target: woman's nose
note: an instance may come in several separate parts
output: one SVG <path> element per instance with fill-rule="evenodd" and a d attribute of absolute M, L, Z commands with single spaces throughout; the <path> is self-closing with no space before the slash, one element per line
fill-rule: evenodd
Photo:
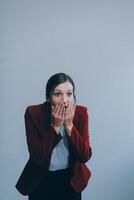
<path fill-rule="evenodd" d="M 62 100 L 64 103 L 67 103 L 68 99 L 66 95 L 64 94 L 63 93 Z"/>

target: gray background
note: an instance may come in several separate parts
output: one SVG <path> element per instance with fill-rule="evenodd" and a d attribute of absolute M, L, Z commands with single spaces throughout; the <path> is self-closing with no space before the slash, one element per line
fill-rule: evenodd
<path fill-rule="evenodd" d="M 88 186 L 83 193 L 83 200 L 133 200 L 134 198 L 134 136 L 133 132 L 134 128 L 133 122 L 134 116 L 134 79 L 134 2 L 131 0 L 102 1 L 92 0 L 37 0 L 0 0 L 0 88 L 1 92 L 0 105 L 1 134 L 0 145 L 0 200 L 17 200 L 28 199 L 19 194 L 16 190 L 14 186 L 28 158 L 28 154 L 25 135 L 24 121 L 23 116 L 27 105 L 42 103 L 45 99 L 45 88 L 46 82 L 51 75 L 58 72 L 66 72 L 74 79 L 76 86 L 77 103 L 88 106 L 89 110 L 89 120 L 93 153 L 92 159 L 87 163 L 92 171 L 92 177 L 89 182 Z"/>

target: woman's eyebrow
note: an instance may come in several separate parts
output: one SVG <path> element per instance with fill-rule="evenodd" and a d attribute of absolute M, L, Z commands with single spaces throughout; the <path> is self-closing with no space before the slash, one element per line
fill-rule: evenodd
<path fill-rule="evenodd" d="M 74 91 L 72 89 L 68 89 L 70 90 L 66 90 L 69 91 Z"/>
<path fill-rule="evenodd" d="M 57 91 L 58 91 L 62 92 L 62 90 L 55 89 L 54 92 Z M 70 90 L 66 90 L 69 91 L 74 91 L 72 89 L 68 89 Z"/>
<path fill-rule="evenodd" d="M 56 91 L 60 91 L 61 93 L 61 90 L 55 89 L 54 92 Z"/>

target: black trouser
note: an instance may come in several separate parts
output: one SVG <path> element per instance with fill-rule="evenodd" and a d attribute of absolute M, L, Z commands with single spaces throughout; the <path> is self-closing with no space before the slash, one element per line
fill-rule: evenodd
<path fill-rule="evenodd" d="M 77 193 L 71 186 L 70 183 L 71 173 L 70 169 L 66 169 L 64 170 L 60 170 L 53 172 L 48 172 L 48 174 L 45 178 L 41 183 L 38 188 L 28 196 L 28 199 L 31 200 L 55 200 L 53 199 L 62 200 L 81 200 L 81 193 Z"/>

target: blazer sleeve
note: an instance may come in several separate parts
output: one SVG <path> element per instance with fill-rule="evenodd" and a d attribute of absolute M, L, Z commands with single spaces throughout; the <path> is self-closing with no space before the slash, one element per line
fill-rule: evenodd
<path fill-rule="evenodd" d="M 84 106 L 82 111 L 81 109 L 81 113 L 78 121 L 79 125 L 79 128 L 76 128 L 74 124 L 71 133 L 71 137 L 69 137 L 69 141 L 73 151 L 73 155 L 75 156 L 76 160 L 78 160 L 82 163 L 84 163 L 88 161 L 91 157 L 92 153 L 92 150 L 90 144 L 89 132 L 88 123 L 88 114 L 86 106 L 85 108 Z"/>
<path fill-rule="evenodd" d="M 51 152 L 58 142 L 60 141 L 62 137 L 60 134 L 58 135 L 53 128 L 54 127 L 51 127 L 43 133 L 44 135 L 41 139 L 40 134 L 40 126 L 38 120 L 37 113 L 28 107 L 26 110 L 24 117 L 25 117 L 25 121 L 26 137 L 27 141 L 28 149 L 30 156 L 31 161 L 37 165 L 42 165 L 49 161 L 50 156 Z"/>

